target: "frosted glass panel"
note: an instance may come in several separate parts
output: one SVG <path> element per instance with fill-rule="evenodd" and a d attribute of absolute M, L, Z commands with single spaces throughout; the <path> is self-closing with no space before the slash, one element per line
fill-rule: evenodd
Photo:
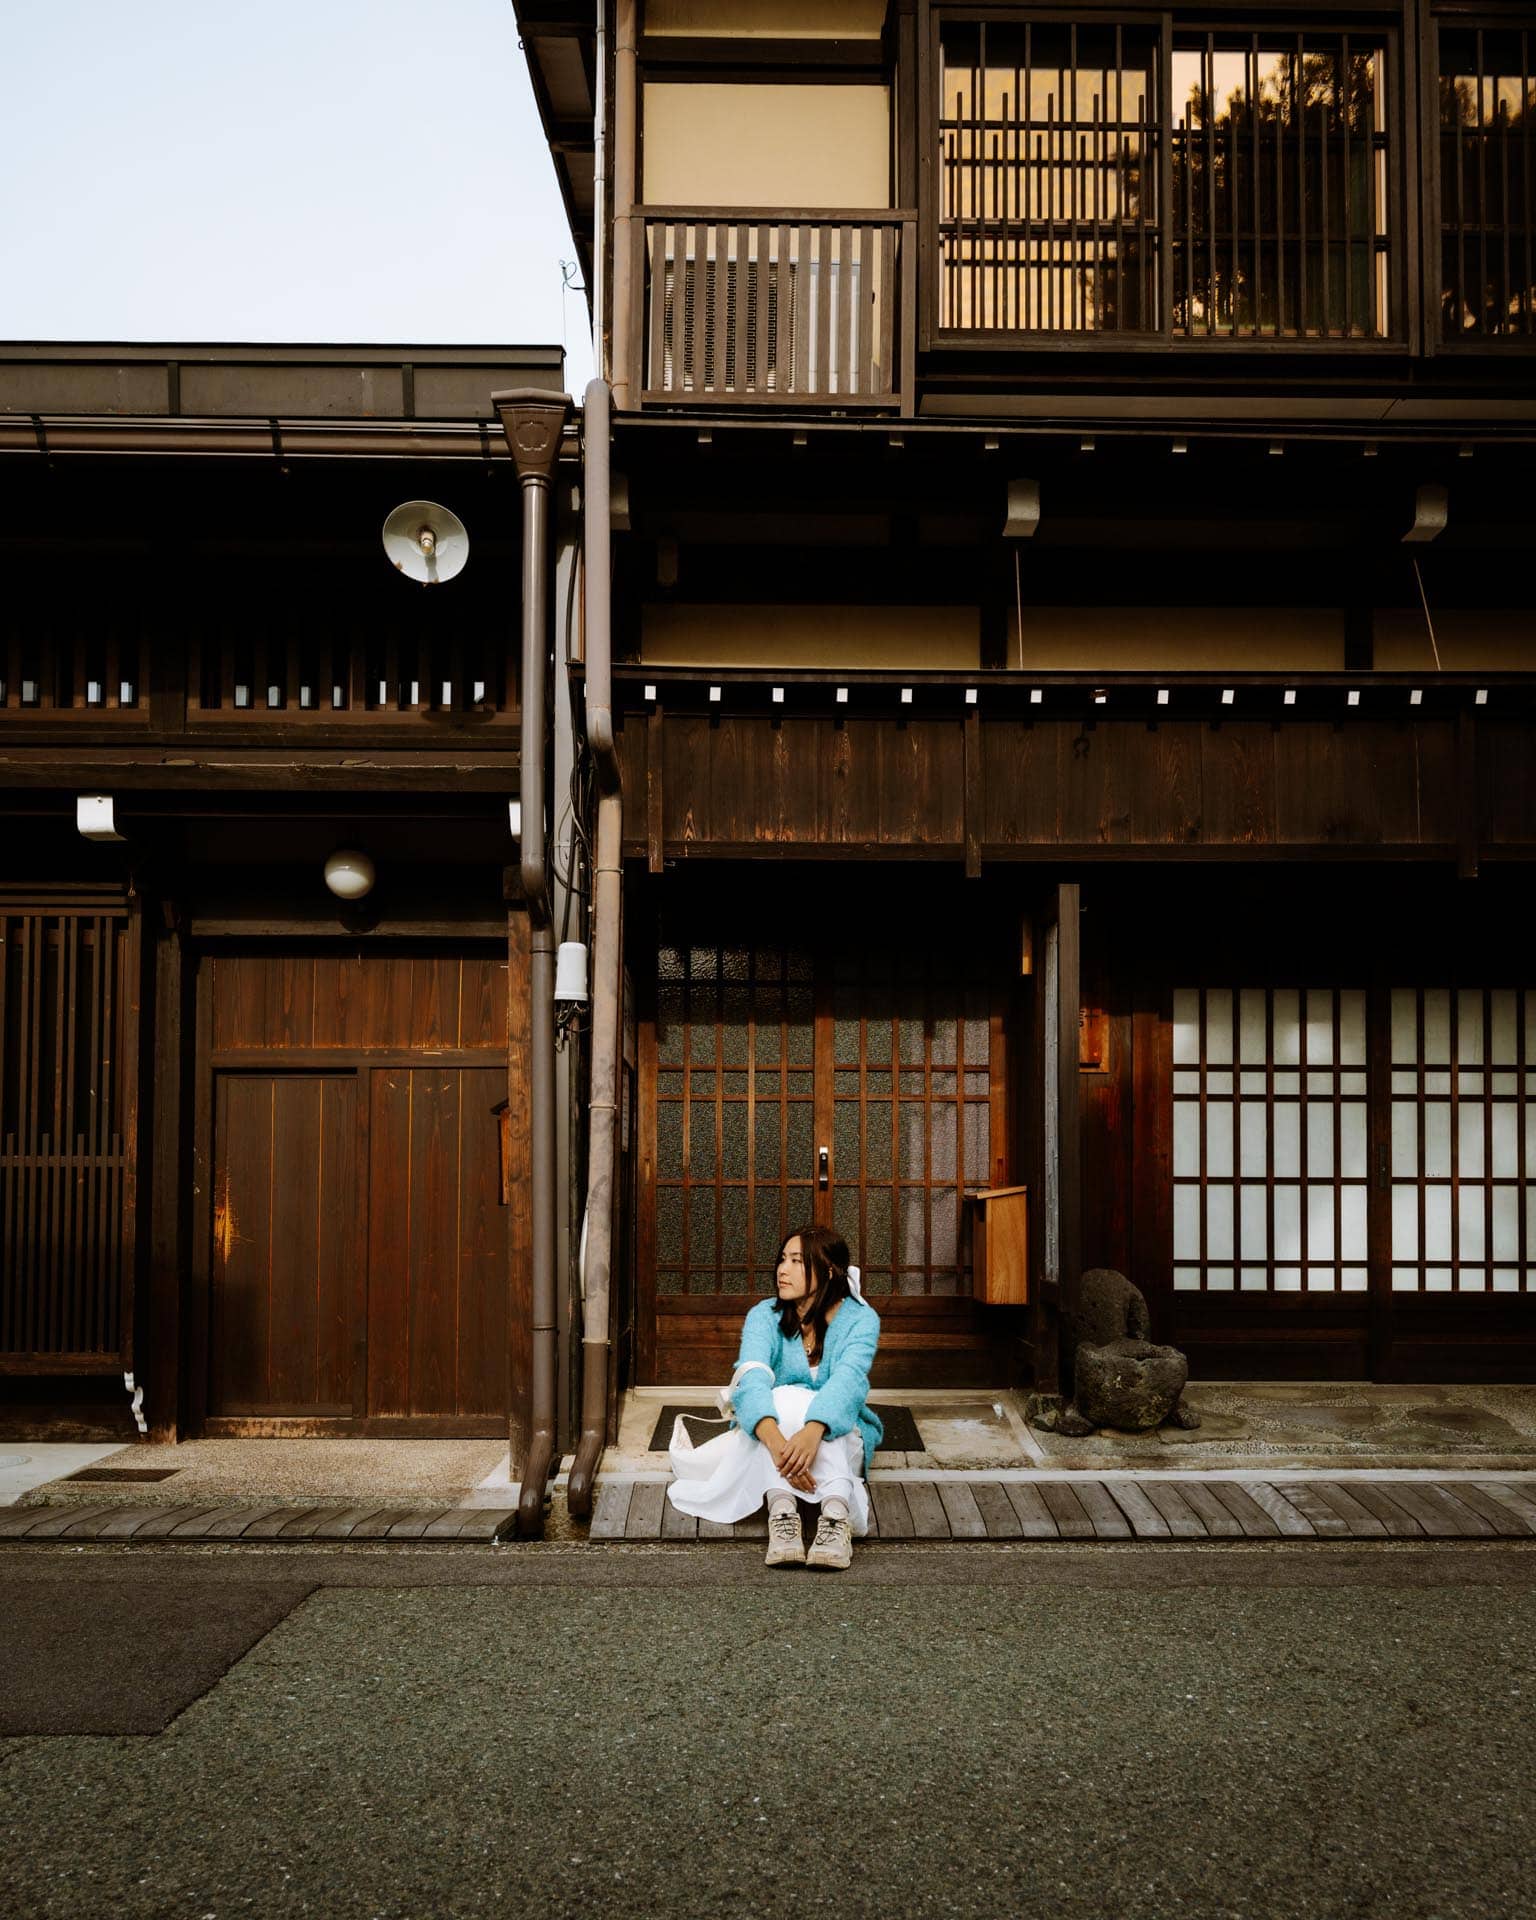
<path fill-rule="evenodd" d="M 1275 1107 L 1273 1115 L 1274 1149 L 1274 1171 L 1279 1177 L 1294 1177 L 1300 1174 L 1300 1108 L 1294 1105 L 1284 1105 Z"/>
<path fill-rule="evenodd" d="M 1417 1017 L 1417 993 L 1411 989 L 1394 989 L 1391 993 L 1391 1056 L 1394 1063 L 1412 1063 L 1418 1058 Z"/>
<path fill-rule="evenodd" d="M 1174 1190 L 1174 1260 L 1198 1260 L 1200 1256 L 1200 1189 L 1195 1187 L 1181 1187 Z"/>
<path fill-rule="evenodd" d="M 1199 1096 L 1200 1088 L 1200 1076 L 1198 1071 L 1188 1071 L 1180 1070 L 1173 1073 L 1173 1095 Z"/>
<path fill-rule="evenodd" d="M 1458 1290 L 1462 1292 L 1482 1292 L 1487 1290 L 1487 1276 L 1484 1269 L 1462 1266 L 1458 1278 Z"/>
<path fill-rule="evenodd" d="M 1229 1186 L 1207 1186 L 1206 1191 L 1207 1259 L 1227 1260 L 1232 1259 L 1234 1248 L 1233 1189 Z"/>
<path fill-rule="evenodd" d="M 1418 1171 L 1418 1109 L 1416 1105 L 1396 1100 L 1391 1107 L 1391 1171 L 1394 1177 L 1415 1178 Z"/>
<path fill-rule="evenodd" d="M 1233 1022 L 1234 1000 L 1232 991 L 1228 989 L 1210 989 L 1206 997 L 1206 1058 L 1209 1065 L 1229 1066 L 1233 1059 Z"/>
<path fill-rule="evenodd" d="M 1340 1119 L 1340 1176 L 1347 1179 L 1365 1179 L 1367 1170 L 1367 1132 L 1366 1109 L 1363 1103 L 1350 1102 L 1342 1105 Z"/>
<path fill-rule="evenodd" d="M 1365 1186 L 1344 1186 L 1340 1193 L 1340 1257 L 1346 1261 L 1364 1261 L 1368 1256 L 1367 1228 L 1367 1197 Z"/>
<path fill-rule="evenodd" d="M 1307 1110 L 1307 1175 L 1312 1178 L 1327 1178 L 1334 1172 L 1333 1143 L 1334 1112 L 1331 1105 L 1309 1103 Z"/>
<path fill-rule="evenodd" d="M 1232 1109 L 1230 1103 L 1214 1102 L 1206 1106 L 1206 1139 L 1207 1175 L 1216 1178 L 1229 1178 L 1233 1171 L 1233 1132 Z"/>
<path fill-rule="evenodd" d="M 1435 1267 L 1425 1270 L 1424 1281 L 1425 1290 L 1429 1292 L 1450 1292 L 1452 1288 L 1452 1273 L 1448 1267 Z"/>
<path fill-rule="evenodd" d="M 1447 1103 L 1425 1103 L 1423 1110 L 1424 1140 L 1424 1173 L 1432 1177 L 1448 1177 L 1450 1173 L 1450 1108 Z"/>
<path fill-rule="evenodd" d="M 1464 989 L 1458 993 L 1457 1060 L 1461 1066 L 1481 1065 L 1484 1059 L 1483 996 L 1480 991 Z"/>
<path fill-rule="evenodd" d="M 1242 1267 L 1239 1273 L 1239 1290 L 1259 1292 L 1267 1291 L 1269 1287 L 1269 1269 L 1263 1266 L 1254 1268 Z"/>
<path fill-rule="evenodd" d="M 1199 993 L 1194 990 L 1176 990 L 1173 996 L 1173 1059 L 1176 1064 L 1195 1065 L 1199 1060 Z"/>
<path fill-rule="evenodd" d="M 1272 996 L 1274 1061 L 1276 1066 L 1295 1066 L 1300 1064 L 1300 1014 L 1299 995 L 1294 989 L 1276 990 Z"/>
<path fill-rule="evenodd" d="M 1512 1066 L 1518 1064 L 1518 1018 L 1517 995 L 1512 989 L 1496 989 L 1491 993 L 1490 1042 L 1488 1057 L 1490 1064 Z"/>
<path fill-rule="evenodd" d="M 1482 1193 L 1467 1193 L 1464 1189 L 1459 1193 L 1458 1244 L 1458 1258 L 1463 1261 L 1481 1261 L 1486 1257 L 1485 1222 Z"/>
<path fill-rule="evenodd" d="M 1517 1176 L 1519 1171 L 1518 1160 L 1517 1110 L 1511 1103 L 1499 1102 L 1494 1105 L 1492 1113 L 1492 1160 L 1491 1171 L 1495 1178 L 1509 1178 Z"/>
<path fill-rule="evenodd" d="M 1307 1187 L 1306 1194 L 1307 1231 L 1308 1238 L 1307 1257 L 1309 1261 L 1330 1260 L 1335 1257 L 1334 1224 L 1334 1188 L 1330 1185 L 1323 1187 Z"/>
<path fill-rule="evenodd" d="M 1298 1267 L 1281 1267 L 1274 1270 L 1274 1289 L 1278 1292 L 1301 1292 L 1301 1273 Z"/>
<path fill-rule="evenodd" d="M 1484 1172 L 1484 1107 L 1482 1102 L 1462 1102 L 1458 1112 L 1458 1177 L 1463 1180 L 1480 1180 Z"/>
<path fill-rule="evenodd" d="M 1428 1260 L 1448 1260 L 1451 1256 L 1451 1187 L 1437 1184 L 1424 1186 L 1424 1254 Z"/>
<path fill-rule="evenodd" d="M 1417 1267 L 1394 1267 L 1392 1274 L 1392 1289 L 1396 1292 L 1417 1292 L 1419 1284 L 1419 1275 Z"/>
<path fill-rule="evenodd" d="M 1263 1260 L 1267 1254 L 1267 1189 L 1260 1185 L 1244 1185 L 1240 1190 L 1239 1250 L 1243 1260 Z"/>
<path fill-rule="evenodd" d="M 1240 1172 L 1246 1177 L 1262 1177 L 1267 1171 L 1268 1132 L 1266 1107 L 1258 1101 L 1244 1102 L 1240 1109 Z"/>
<path fill-rule="evenodd" d="M 1336 1270 L 1332 1268 L 1309 1267 L 1307 1274 L 1307 1286 L 1309 1291 L 1335 1291 L 1337 1287 L 1337 1277 Z"/>
<path fill-rule="evenodd" d="M 1340 1064 L 1347 1067 L 1364 1066 L 1366 1058 L 1365 994 L 1358 990 L 1346 990 L 1339 995 L 1340 1031 Z"/>
<path fill-rule="evenodd" d="M 1350 1292 L 1365 1292 L 1368 1287 L 1368 1270 L 1362 1267 L 1347 1267 L 1342 1270 L 1342 1290 Z"/>
<path fill-rule="evenodd" d="M 1306 995 L 1306 1061 L 1309 1066 L 1329 1065 L 1334 1059 L 1334 1044 L 1333 1025 L 1334 995 L 1328 992 L 1309 990 Z"/>
<path fill-rule="evenodd" d="M 1391 1255 L 1394 1260 L 1413 1260 L 1418 1258 L 1418 1195 L 1416 1189 L 1404 1187 L 1394 1188 L 1392 1196 L 1392 1230 Z"/>
<path fill-rule="evenodd" d="M 1496 1187 L 1492 1194 L 1492 1257 L 1496 1260 L 1514 1260 L 1519 1256 L 1519 1194 L 1513 1187 Z"/>
<path fill-rule="evenodd" d="M 1448 990 L 1432 990 L 1425 991 L 1423 998 L 1424 1045 L 1423 1058 L 1428 1065 L 1446 1066 L 1450 1064 L 1450 996 Z M 1413 1054 L 1410 1050 L 1404 1057 L 1412 1061 Z"/>
<path fill-rule="evenodd" d="M 1266 1029 L 1266 993 L 1261 989 L 1243 989 L 1240 995 L 1240 1061 L 1245 1064 L 1262 1063 L 1265 1059 Z"/>
<path fill-rule="evenodd" d="M 1297 1261 L 1301 1257 L 1300 1190 L 1297 1186 L 1277 1186 L 1274 1190 L 1274 1241 L 1273 1258 L 1279 1261 Z"/>
<path fill-rule="evenodd" d="M 1206 1078 L 1206 1091 L 1208 1095 L 1230 1096 L 1234 1089 L 1234 1075 L 1230 1070 L 1208 1071 Z"/>
<path fill-rule="evenodd" d="M 1198 1178 L 1200 1173 L 1199 1130 L 1199 1107 L 1193 1102 L 1175 1101 L 1173 1116 L 1174 1172 L 1176 1176 Z"/>
<path fill-rule="evenodd" d="M 1213 1291 L 1231 1291 L 1234 1287 L 1234 1275 L 1231 1267 L 1212 1267 L 1207 1270 L 1207 1289 Z"/>
<path fill-rule="evenodd" d="M 1179 1291 L 1200 1291 L 1200 1273 L 1198 1268 L 1176 1267 L 1174 1271 L 1174 1288 Z"/>

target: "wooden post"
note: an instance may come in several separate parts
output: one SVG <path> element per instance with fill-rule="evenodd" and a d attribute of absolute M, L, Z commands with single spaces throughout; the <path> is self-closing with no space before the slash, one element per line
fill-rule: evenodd
<path fill-rule="evenodd" d="M 1080 885 L 1074 881 L 1057 885 L 1058 959 L 1057 1043 L 1059 1262 L 1061 1311 L 1067 1314 L 1075 1309 L 1080 1284 L 1083 1240 L 1078 1041 L 1080 1017 Z"/>
<path fill-rule="evenodd" d="M 516 1480 L 525 1462 L 531 1427 L 533 1387 L 531 1076 L 532 1071 L 530 920 L 519 890 L 516 869 L 507 870 L 507 892 L 520 894 L 507 900 L 508 958 L 507 1011 L 507 1051 L 509 1118 L 506 1176 L 510 1211 L 508 1242 L 508 1431 L 511 1476 Z"/>
<path fill-rule="evenodd" d="M 150 1211 L 143 1342 L 140 1351 L 151 1443 L 175 1443 L 181 1433 L 181 1303 L 185 1277 L 183 1220 L 187 1198 L 183 1181 L 190 1161 L 184 1150 L 185 937 L 180 912 L 174 902 L 161 902 L 149 943 L 153 977 L 153 1022 L 149 1069 L 149 1189 Z"/>

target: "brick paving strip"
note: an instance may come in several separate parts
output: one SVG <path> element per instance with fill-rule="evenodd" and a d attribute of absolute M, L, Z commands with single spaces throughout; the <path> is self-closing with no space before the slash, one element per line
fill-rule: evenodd
<path fill-rule="evenodd" d="M 1402 1478 L 1331 1480 L 1284 1474 L 1265 1479 L 1060 1478 L 1013 1481 L 955 1473 L 938 1479 L 876 1477 L 872 1484 L 870 1537 L 891 1541 L 1116 1541 L 1536 1539 L 1536 1480 Z M 0 1510 L 0 1543 L 55 1542 L 281 1544 L 405 1540 L 435 1544 L 491 1544 L 512 1538 L 515 1509 L 343 1505 L 183 1504 L 36 1505 Z M 593 1541 L 726 1541 L 764 1538 L 762 1515 L 731 1525 L 693 1520 L 665 1499 L 665 1476 L 608 1476 L 600 1482 L 589 1538 Z"/>

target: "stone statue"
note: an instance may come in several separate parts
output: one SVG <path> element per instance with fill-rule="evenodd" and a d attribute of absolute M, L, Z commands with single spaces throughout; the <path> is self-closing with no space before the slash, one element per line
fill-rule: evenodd
<path fill-rule="evenodd" d="M 1033 1424 L 1041 1430 L 1082 1438 L 1102 1425 L 1128 1431 L 1149 1431 L 1167 1422 L 1186 1430 L 1199 1427 L 1199 1414 L 1181 1399 L 1188 1374 L 1187 1358 L 1176 1348 L 1151 1343 L 1148 1306 L 1140 1290 L 1114 1269 L 1094 1269 L 1084 1273 L 1073 1308 L 1061 1317 L 1062 1375 L 1073 1382 L 1073 1400 L 1065 1407 L 1045 1406 L 1034 1415 Z"/>

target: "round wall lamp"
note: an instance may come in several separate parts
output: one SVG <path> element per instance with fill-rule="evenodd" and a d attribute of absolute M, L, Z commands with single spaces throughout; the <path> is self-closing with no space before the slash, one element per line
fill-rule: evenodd
<path fill-rule="evenodd" d="M 372 890 L 375 880 L 374 864 L 367 854 L 356 850 L 338 850 L 328 857 L 324 866 L 325 884 L 336 897 L 345 902 L 354 902 L 363 898 Z"/>

